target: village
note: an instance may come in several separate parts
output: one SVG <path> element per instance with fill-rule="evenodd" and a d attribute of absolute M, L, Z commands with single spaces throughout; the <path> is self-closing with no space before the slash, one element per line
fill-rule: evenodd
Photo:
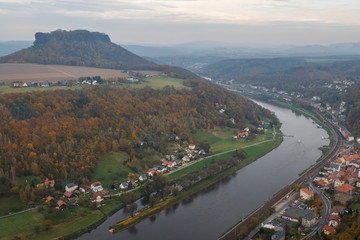
<path fill-rule="evenodd" d="M 263 223 L 256 236 L 260 237 L 271 236 L 271 240 L 284 240 L 285 236 L 298 237 L 304 238 L 312 232 L 317 230 L 316 228 L 322 218 L 325 221 L 324 228 L 316 233 L 327 235 L 334 235 L 345 217 L 347 222 L 354 212 L 358 212 L 360 208 L 360 148 L 343 147 L 340 154 L 322 169 L 317 176 L 312 179 L 312 183 L 330 200 L 330 204 L 329 209 L 324 209 L 327 208 L 319 195 L 312 186 L 305 186 L 297 185 L 292 193 L 291 193 L 274 207 L 274 214 Z M 328 219 L 324 219 L 325 211 L 329 211 L 329 215 Z"/>
<path fill-rule="evenodd" d="M 50 193 L 47 197 L 43 199 L 45 206 L 49 206 L 61 210 L 76 207 L 80 205 L 87 206 L 99 207 L 110 201 L 112 196 L 119 196 L 122 194 L 133 191 L 139 188 L 148 181 L 151 181 L 154 176 L 159 175 L 168 175 L 174 172 L 187 167 L 196 162 L 200 161 L 210 156 L 206 153 L 204 149 L 197 148 L 195 144 L 184 142 L 188 146 L 184 148 L 179 144 L 179 149 L 173 149 L 173 153 L 177 153 L 177 156 L 173 155 L 165 155 L 165 157 L 159 160 L 159 165 L 151 168 L 139 176 L 131 175 L 131 177 L 117 185 L 113 185 L 112 189 L 105 187 L 100 181 L 96 181 L 88 185 L 77 184 L 72 182 L 65 185 L 64 192 L 60 193 L 54 189 L 55 184 L 55 180 L 49 180 L 47 177 L 44 182 L 36 185 L 36 188 L 40 190 L 46 190 L 46 192 Z M 239 132 L 233 137 L 239 141 L 244 141 L 249 136 L 250 130 L 247 126 L 246 128 Z M 171 133 L 169 138 L 171 141 L 184 143 L 181 138 Z"/>

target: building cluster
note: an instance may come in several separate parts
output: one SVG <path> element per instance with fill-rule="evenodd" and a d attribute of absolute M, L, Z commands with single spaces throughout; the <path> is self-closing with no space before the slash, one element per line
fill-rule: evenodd
<path fill-rule="evenodd" d="M 326 166 L 323 169 L 319 174 L 320 175 L 313 180 L 319 188 L 333 190 L 333 196 L 335 204 L 339 206 L 346 206 L 354 200 L 355 194 L 355 189 L 360 187 L 360 156 L 359 152 L 358 153 L 344 154 L 337 158 Z M 328 225 L 325 226 L 324 231 L 325 234 L 335 234 L 335 229 L 341 222 L 340 212 L 342 214 L 345 208 L 332 208 L 331 211 Z"/>
<path fill-rule="evenodd" d="M 204 149 L 197 149 L 195 144 L 189 144 L 187 148 L 184 149 L 185 151 L 184 155 L 180 155 L 180 157 L 177 157 L 173 155 L 166 155 L 165 158 L 161 159 L 161 165 L 158 165 L 152 168 L 147 170 L 145 174 L 150 178 L 157 174 L 163 174 L 167 172 L 171 171 L 179 167 L 184 165 L 188 162 L 197 158 L 197 157 L 202 155 L 202 156 L 206 155 L 206 153 Z M 175 152 L 178 152 L 178 149 L 174 149 Z"/>
<path fill-rule="evenodd" d="M 335 89 L 341 92 L 347 91 L 346 90 L 346 89 L 354 85 L 355 83 L 354 81 L 346 80 L 336 80 L 331 83 L 327 83 L 323 86 L 330 89 Z"/>
<path fill-rule="evenodd" d="M 93 203 L 100 204 L 104 199 L 104 190 L 101 182 L 98 181 L 93 183 L 89 186 L 85 185 L 81 185 L 80 187 L 74 183 L 70 183 L 65 186 L 65 191 L 62 195 L 58 197 L 58 202 L 54 197 L 50 195 L 45 198 L 45 202 L 47 205 L 54 206 L 58 209 L 62 210 L 67 208 L 69 206 L 79 206 L 78 198 L 81 193 L 86 194 L 92 192 L 93 194 L 91 199 Z M 55 180 L 50 180 L 46 179 L 45 182 L 37 185 L 38 188 L 45 187 L 53 187 L 55 185 L 51 183 Z M 46 183 L 50 182 L 49 184 Z"/>
<path fill-rule="evenodd" d="M 263 228 L 271 229 L 277 232 L 272 237 L 279 236 L 283 236 L 284 238 L 278 238 L 281 239 L 285 239 L 285 229 L 286 226 L 290 227 L 295 224 L 305 229 L 309 229 L 315 226 L 318 222 L 317 207 L 313 203 L 315 196 L 314 192 L 307 188 L 300 189 L 300 194 L 298 198 L 290 203 L 286 208 L 281 211 L 279 217 L 275 218 L 270 222 L 264 225 L 263 224 Z"/>

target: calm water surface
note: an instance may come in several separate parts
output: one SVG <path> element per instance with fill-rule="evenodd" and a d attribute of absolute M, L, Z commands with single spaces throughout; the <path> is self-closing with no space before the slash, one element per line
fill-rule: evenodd
<path fill-rule="evenodd" d="M 279 147 L 226 179 L 170 208 L 159 213 L 154 217 L 143 221 L 131 229 L 118 233 L 112 233 L 108 232 L 109 227 L 126 217 L 121 209 L 96 229 L 80 237 L 79 239 L 155 239 L 215 239 L 229 228 L 260 206 L 274 194 L 297 178 L 298 174 L 315 162 L 321 155 L 321 151 L 317 148 L 330 143 L 327 139 L 323 140 L 321 136 L 328 137 L 326 131 L 317 127 L 310 119 L 297 115 L 288 109 L 257 102 L 274 112 L 282 123 L 281 132 L 295 137 L 286 137 Z M 142 203 L 138 202 L 139 208 Z"/>

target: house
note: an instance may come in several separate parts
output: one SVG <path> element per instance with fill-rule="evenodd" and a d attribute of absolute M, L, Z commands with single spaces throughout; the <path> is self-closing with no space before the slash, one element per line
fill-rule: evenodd
<path fill-rule="evenodd" d="M 181 159 L 185 162 L 190 161 L 190 159 L 188 155 L 186 155 Z"/>
<path fill-rule="evenodd" d="M 341 186 L 345 184 L 345 181 L 343 180 L 344 179 L 339 178 L 335 179 L 334 184 L 335 189 L 336 188 Z"/>
<path fill-rule="evenodd" d="M 135 179 L 128 178 L 128 187 L 133 187 L 137 186 L 137 181 L 133 180 Z"/>
<path fill-rule="evenodd" d="M 317 222 L 314 212 L 310 212 L 306 214 L 302 217 L 302 226 L 310 228 L 316 225 L 317 223 Z"/>
<path fill-rule="evenodd" d="M 57 202 L 57 205 L 60 210 L 61 209 L 65 209 L 67 205 L 66 204 L 64 201 L 60 200 Z"/>
<path fill-rule="evenodd" d="M 157 172 L 162 173 L 163 173 L 168 169 L 166 167 L 162 166 L 158 166 L 157 168 Z"/>
<path fill-rule="evenodd" d="M 195 144 L 191 144 L 187 147 L 191 150 L 195 150 L 195 146 L 196 148 Z"/>
<path fill-rule="evenodd" d="M 345 184 L 341 186 L 337 188 L 336 187 L 336 192 L 345 194 L 349 195 L 353 195 L 354 191 L 354 187 L 349 184 Z"/>
<path fill-rule="evenodd" d="M 55 184 L 55 180 L 49 180 L 47 177 L 44 182 L 44 183 L 37 184 L 37 188 L 44 188 L 42 187 L 49 188 L 49 187 L 53 188 Z"/>
<path fill-rule="evenodd" d="M 325 225 L 324 228 L 324 233 L 327 235 L 334 235 L 335 233 L 335 229 L 334 228 L 327 225 Z"/>
<path fill-rule="evenodd" d="M 146 181 L 147 179 L 147 175 L 146 174 L 142 174 L 139 178 L 140 181 Z"/>
<path fill-rule="evenodd" d="M 282 218 L 292 222 L 298 222 L 300 217 L 304 218 L 304 216 L 308 216 L 309 220 L 311 215 L 309 214 L 314 214 L 314 212 L 309 210 L 299 209 L 301 208 L 290 207 L 287 211 L 280 213 Z M 312 217 L 310 221 L 310 222 L 314 221 Z"/>
<path fill-rule="evenodd" d="M 249 136 L 249 133 L 247 132 L 238 132 L 237 137 L 240 138 L 245 138 Z"/>
<path fill-rule="evenodd" d="M 79 189 L 82 193 L 88 193 L 90 189 L 90 186 L 86 185 L 81 185 Z"/>
<path fill-rule="evenodd" d="M 199 152 L 200 155 L 206 155 L 206 153 L 204 149 L 201 149 Z"/>
<path fill-rule="evenodd" d="M 304 199 L 305 200 L 310 200 L 314 198 L 314 192 L 307 188 L 303 188 L 301 189 L 300 190 L 300 197 Z"/>
<path fill-rule="evenodd" d="M 327 186 L 326 182 L 322 179 L 318 181 L 317 180 L 317 184 L 321 187 L 326 187 Z"/>
<path fill-rule="evenodd" d="M 92 198 L 93 200 L 93 202 L 95 202 L 99 204 L 100 203 L 104 200 L 104 199 L 103 195 L 99 193 L 95 193 Z"/>
<path fill-rule="evenodd" d="M 103 188 L 101 182 L 97 181 L 97 182 L 92 183 L 90 187 L 90 188 L 92 191 L 97 193 L 103 191 Z"/>
<path fill-rule="evenodd" d="M 330 215 L 329 218 L 329 226 L 333 227 L 337 227 L 341 222 L 341 218 L 340 215 Z"/>
<path fill-rule="evenodd" d="M 51 196 L 47 196 L 46 201 L 44 201 L 48 204 L 51 204 L 54 200 L 55 199 Z"/>
<path fill-rule="evenodd" d="M 149 177 L 153 177 L 156 173 L 156 171 L 151 169 L 152 170 L 149 170 L 146 172 Z"/>
<path fill-rule="evenodd" d="M 45 187 L 49 187 L 53 188 L 55 184 L 55 180 L 50 180 L 47 178 L 46 178 L 44 183 Z"/>
<path fill-rule="evenodd" d="M 70 183 L 66 185 L 65 190 L 65 191 L 73 193 L 71 192 L 75 191 L 78 187 L 77 185 L 73 183 Z"/>
<path fill-rule="evenodd" d="M 279 231 L 277 232 L 271 236 L 271 240 L 285 240 L 285 232 L 283 231 Z"/>
<path fill-rule="evenodd" d="M 329 170 L 331 170 L 333 172 L 339 172 L 341 168 L 340 165 L 339 165 L 335 163 L 330 163 L 329 166 Z"/>
<path fill-rule="evenodd" d="M 66 191 L 63 195 L 65 197 L 69 199 L 72 199 L 70 198 L 74 197 L 73 193 L 71 192 Z"/>
<path fill-rule="evenodd" d="M 345 205 L 353 199 L 353 195 L 352 197 L 354 191 L 354 187 L 349 184 L 345 184 L 341 186 L 337 188 L 336 187 L 335 200 L 344 205 Z"/>
<path fill-rule="evenodd" d="M 128 187 L 128 182 L 122 182 L 119 186 L 121 190 L 127 189 Z"/>

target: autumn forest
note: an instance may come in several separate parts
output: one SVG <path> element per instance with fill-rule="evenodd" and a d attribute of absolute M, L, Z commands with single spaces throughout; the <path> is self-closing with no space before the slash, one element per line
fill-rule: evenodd
<path fill-rule="evenodd" d="M 183 89 L 177 90 L 171 87 L 166 87 L 161 90 L 155 90 L 151 88 L 145 88 L 137 90 L 131 90 L 114 87 L 99 86 L 73 91 L 53 91 L 35 92 L 20 94 L 9 94 L 0 96 L 0 195 L 5 195 L 17 193 L 26 186 L 17 180 L 25 176 L 39 176 L 43 178 L 57 179 L 56 184 L 63 184 L 68 181 L 87 182 L 91 179 L 95 166 L 103 155 L 110 151 L 118 151 L 125 152 L 128 156 L 127 162 L 123 163 L 130 168 L 136 163 L 141 165 L 145 169 L 152 167 L 149 161 L 149 155 L 158 154 L 165 154 L 169 144 L 169 134 L 173 133 L 190 142 L 194 141 L 191 137 L 191 132 L 197 129 L 210 129 L 216 126 L 226 126 L 234 128 L 241 128 L 250 123 L 255 124 L 259 122 L 260 111 L 265 111 L 243 97 L 201 80 L 195 87 L 190 90 Z M 140 151 L 135 148 L 138 141 L 145 141 L 147 148 Z M 226 113 L 221 113 L 215 108 L 216 102 L 227 108 Z M 235 124 L 229 121 L 230 117 L 235 119 Z"/>

